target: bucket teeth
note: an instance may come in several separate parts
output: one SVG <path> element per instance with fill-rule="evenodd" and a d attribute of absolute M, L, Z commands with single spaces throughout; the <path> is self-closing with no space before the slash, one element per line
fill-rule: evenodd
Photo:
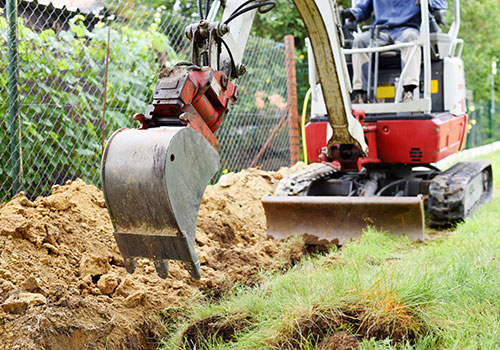
<path fill-rule="evenodd" d="M 125 257 L 124 260 L 124 265 L 128 273 L 132 273 L 135 271 L 137 262 L 137 258 Z"/>
<path fill-rule="evenodd" d="M 164 259 L 160 259 L 162 260 L 154 260 L 154 265 L 158 275 L 160 278 L 164 279 L 168 277 L 169 268 L 169 264 L 168 260 Z"/>
<path fill-rule="evenodd" d="M 194 263 L 190 262 L 185 262 L 185 266 L 187 270 L 194 279 L 199 280 L 201 277 L 201 266 L 199 260 L 198 261 Z"/>

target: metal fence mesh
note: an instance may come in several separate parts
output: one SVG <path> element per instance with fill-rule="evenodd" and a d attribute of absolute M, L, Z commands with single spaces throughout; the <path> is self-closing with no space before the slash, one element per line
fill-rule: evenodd
<path fill-rule="evenodd" d="M 483 145 L 500 140 L 500 110 L 491 108 L 491 101 L 476 101 L 474 102 L 470 102 L 468 107 L 469 115 L 469 130 L 467 142 L 468 148 L 471 148 Z"/>
<path fill-rule="evenodd" d="M 31 197 L 48 193 L 54 184 L 63 184 L 67 179 L 81 178 L 88 183 L 99 185 L 102 136 L 106 139 L 118 128 L 134 126 L 132 115 L 142 112 L 150 101 L 160 65 L 170 65 L 189 58 L 191 44 L 184 36 L 184 28 L 197 19 L 187 19 L 169 12 L 163 6 L 154 9 L 143 6 L 133 8 L 125 1 L 107 1 L 102 5 L 97 4 L 78 9 L 61 6 L 62 0 L 40 3 L 22 0 L 18 1 L 17 34 L 17 56 L 8 55 L 15 51 L 8 37 L 10 32 L 5 0 L 0 0 L 0 113 L 0 162 L 0 199 L 4 200 L 22 189 Z M 240 87 L 240 100 L 232 109 L 217 134 L 222 160 L 222 167 L 216 178 L 224 172 L 235 171 L 248 167 L 286 112 L 286 80 L 284 48 L 282 44 L 251 36 L 244 59 L 248 73 L 236 82 Z M 285 123 L 258 162 L 263 168 L 271 170 L 290 164 L 287 127 Z M 110 37 L 106 112 L 102 123 L 106 49 L 108 42 L 108 30 Z M 12 81 L 9 85 L 9 69 L 15 69 L 19 82 Z"/>

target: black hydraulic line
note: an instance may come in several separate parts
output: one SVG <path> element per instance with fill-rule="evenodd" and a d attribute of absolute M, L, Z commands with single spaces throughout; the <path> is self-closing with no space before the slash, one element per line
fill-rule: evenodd
<path fill-rule="evenodd" d="M 229 16 L 224 23 L 226 25 L 239 16 L 254 9 L 258 9 L 259 13 L 265 13 L 271 10 L 272 9 L 276 6 L 276 2 L 273 0 L 269 0 L 271 1 L 267 1 L 256 4 L 251 5 L 243 8 L 243 4 L 237 9 Z M 254 1 L 256 0 L 250 0 L 245 3 L 246 4 Z"/>
<path fill-rule="evenodd" d="M 221 38 L 220 39 L 221 43 L 222 42 L 226 49 L 229 55 L 231 62 L 232 70 L 231 74 L 232 73 L 236 74 L 236 69 L 233 56 L 229 48 L 229 47 L 225 41 Z M 228 73 L 229 78 L 232 78 L 229 75 Z"/>
<path fill-rule="evenodd" d="M 202 5 L 202 0 L 198 0 L 197 2 L 198 8 L 198 12 L 200 17 L 200 21 L 204 19 Z"/>
<path fill-rule="evenodd" d="M 274 0 L 270 0 L 272 1 L 268 1 L 268 4 L 264 3 L 258 8 L 258 12 L 261 14 L 264 14 L 270 11 L 276 6 L 276 1 Z"/>
<path fill-rule="evenodd" d="M 392 182 L 385 186 L 376 193 L 375 196 L 380 196 L 384 192 L 391 187 L 395 186 L 396 185 L 400 185 L 398 184 L 408 181 L 405 179 L 401 179 Z"/>
<path fill-rule="evenodd" d="M 205 18 L 208 18 L 208 16 L 210 9 L 210 0 L 206 0 L 206 9 L 205 9 L 206 11 Z"/>
<path fill-rule="evenodd" d="M 230 17 L 235 14 L 235 13 L 239 11 L 246 6 L 251 3 L 256 1 L 258 0 L 247 0 L 234 10 L 230 15 Z"/>
<path fill-rule="evenodd" d="M 246 1 L 233 11 L 230 16 L 231 16 L 235 13 L 240 10 L 247 5 L 255 1 L 256 0 L 248 0 Z"/>

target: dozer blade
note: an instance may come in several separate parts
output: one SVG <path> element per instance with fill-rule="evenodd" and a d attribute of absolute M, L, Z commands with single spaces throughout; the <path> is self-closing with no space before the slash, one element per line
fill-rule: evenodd
<path fill-rule="evenodd" d="M 137 257 L 153 258 L 155 267 L 160 277 L 165 278 L 168 274 L 168 260 L 183 260 L 193 278 L 199 279 L 201 275 L 200 264 L 195 249 L 195 236 L 197 216 L 202 196 L 210 179 L 219 167 L 219 156 L 217 152 L 201 134 L 194 130 L 186 127 L 165 127 L 144 130 L 132 129 L 122 129 L 115 132 L 108 142 L 103 156 L 102 167 L 102 185 L 107 206 L 114 228 L 114 235 L 128 272 L 133 273 Z"/>
<path fill-rule="evenodd" d="M 414 197 L 340 197 L 318 196 L 266 196 L 262 199 L 267 221 L 267 234 L 274 239 L 282 239 L 292 236 L 304 236 L 306 243 L 313 244 L 333 244 L 342 245 L 353 239 L 359 238 L 367 227 L 372 226 L 379 230 L 397 235 L 406 234 L 412 241 L 422 241 L 424 237 L 424 204 L 421 195 Z"/>

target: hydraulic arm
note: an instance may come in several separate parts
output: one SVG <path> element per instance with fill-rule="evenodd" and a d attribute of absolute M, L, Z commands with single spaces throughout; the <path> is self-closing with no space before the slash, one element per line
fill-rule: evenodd
<path fill-rule="evenodd" d="M 407 232 L 413 240 L 423 238 L 424 216 L 424 196 L 431 195 L 432 221 L 442 222 L 468 214 L 491 197 L 491 168 L 486 164 L 477 171 L 472 170 L 476 165 L 460 167 L 439 177 L 433 168 L 423 173 L 413 172 L 411 162 L 423 163 L 432 140 L 438 140 L 439 152 L 455 152 L 463 142 L 466 113 L 402 119 L 395 114 L 380 120 L 362 109 L 353 112 L 350 100 L 350 80 L 344 53 L 341 22 L 338 17 L 335 0 L 293 0 L 306 28 L 314 63 L 314 97 L 324 99 L 325 125 L 321 126 L 324 145 L 316 143 L 324 152 L 317 152 L 317 161 L 327 163 L 310 172 L 296 175 L 282 186 L 286 193 L 297 191 L 307 196 L 297 199 L 266 197 L 263 201 L 268 217 L 268 231 L 271 236 L 281 238 L 285 235 L 309 233 L 315 236 L 315 240 L 342 243 L 357 235 L 368 224 L 390 231 Z M 195 248 L 196 220 L 202 196 L 209 181 L 220 165 L 215 134 L 233 103 L 238 100 L 238 87 L 231 81 L 246 73 L 243 57 L 255 13 L 266 13 L 275 7 L 275 0 L 215 0 L 210 9 L 199 8 L 200 22 L 186 27 L 186 35 L 192 45 L 192 60 L 161 69 L 151 103 L 143 113 L 134 118 L 141 123 L 139 129 L 122 129 L 115 132 L 107 143 L 102 162 L 102 181 L 105 198 L 114 229 L 114 234 L 128 271 L 134 272 L 137 257 L 153 258 L 158 274 L 164 278 L 168 275 L 168 260 L 184 260 L 187 269 L 194 278 L 201 278 L 201 268 Z M 430 106 L 429 64 L 425 68 L 424 100 L 405 106 L 398 103 L 372 105 L 374 111 L 389 108 L 413 112 L 412 107 Z M 430 128 L 428 135 L 415 146 L 411 143 L 415 129 Z M 448 193 L 458 173 L 465 184 L 450 197 Z M 425 61 L 430 61 L 429 39 L 416 42 L 423 47 Z M 427 0 L 421 0 L 423 29 L 427 24 Z M 223 10 L 221 22 L 214 20 L 220 6 Z M 457 68 L 461 60 L 449 58 Z M 332 197 L 312 198 L 312 194 Z"/>
<path fill-rule="evenodd" d="M 115 132 L 107 143 L 102 162 L 102 184 L 107 205 L 114 228 L 114 234 L 128 271 L 134 272 L 137 257 L 153 258 L 158 273 L 162 278 L 168 276 L 168 260 L 175 259 L 184 261 L 188 270 L 194 278 L 200 278 L 201 270 L 195 247 L 196 220 L 202 195 L 210 179 L 219 167 L 219 156 L 217 152 L 217 141 L 214 134 L 223 121 L 230 107 L 238 98 L 238 91 L 232 80 L 244 74 L 246 69 L 242 62 L 245 47 L 256 12 L 266 13 L 276 6 L 274 0 L 228 0 L 223 2 L 215 1 L 209 9 L 200 8 L 200 22 L 186 27 L 186 35 L 192 44 L 191 62 L 181 62 L 171 67 L 164 67 L 159 75 L 152 102 L 143 113 L 134 118 L 140 122 L 140 129 L 122 129 Z M 338 34 L 336 12 L 331 0 L 294 0 L 295 4 L 303 19 L 313 44 L 316 60 L 325 63 L 318 68 L 319 79 L 324 79 L 324 95 L 333 131 L 331 142 L 354 145 L 362 152 L 368 152 L 361 125 L 352 115 L 348 96 L 349 84 L 345 74 L 345 64 L 338 48 L 341 39 Z M 222 21 L 214 21 L 217 11 L 222 5 L 223 9 Z"/>

